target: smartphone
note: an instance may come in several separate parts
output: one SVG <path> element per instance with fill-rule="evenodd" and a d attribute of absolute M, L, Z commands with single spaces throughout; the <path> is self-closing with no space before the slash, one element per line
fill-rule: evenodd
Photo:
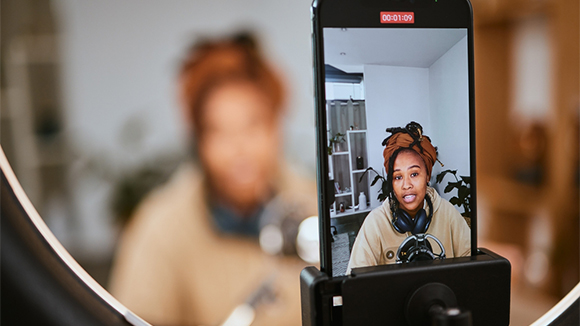
<path fill-rule="evenodd" d="M 472 8 L 468 0 L 315 0 L 312 7 L 318 170 L 321 270 L 331 277 L 344 275 L 359 267 L 475 255 L 477 250 L 477 223 L 475 159 L 475 133 Z M 396 149 L 408 146 L 387 137 L 406 133 L 423 146 L 411 148 L 418 154 L 401 150 L 395 155 L 385 156 L 385 143 Z M 426 138 L 435 150 L 435 159 L 427 159 L 422 148 L 426 146 Z M 408 160 L 416 162 L 419 156 L 424 164 L 409 165 Z M 399 223 L 411 225 L 410 229 L 398 228 Z M 408 170 L 418 166 L 419 172 Z"/>

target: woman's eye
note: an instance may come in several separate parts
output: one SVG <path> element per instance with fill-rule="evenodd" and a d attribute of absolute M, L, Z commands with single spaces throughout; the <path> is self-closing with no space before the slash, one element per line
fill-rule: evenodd
<path fill-rule="evenodd" d="M 415 177 L 419 175 L 419 173 L 415 172 L 410 175 L 413 177 Z"/>
<path fill-rule="evenodd" d="M 400 180 L 403 178 L 400 176 L 394 176 L 394 180 Z"/>

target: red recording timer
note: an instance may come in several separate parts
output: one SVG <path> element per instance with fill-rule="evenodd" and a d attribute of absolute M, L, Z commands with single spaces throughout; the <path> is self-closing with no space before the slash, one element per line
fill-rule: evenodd
<path fill-rule="evenodd" d="M 394 23 L 397 24 L 413 24 L 414 22 L 414 12 L 381 12 L 380 15 L 380 22 L 384 24 Z"/>

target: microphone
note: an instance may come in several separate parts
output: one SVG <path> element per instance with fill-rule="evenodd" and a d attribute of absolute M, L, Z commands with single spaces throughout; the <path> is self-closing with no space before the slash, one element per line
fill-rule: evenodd
<path fill-rule="evenodd" d="M 423 233 L 412 235 L 408 237 L 402 242 L 397 251 L 397 256 L 396 263 L 406 263 L 415 261 L 419 261 L 439 259 L 445 259 L 446 257 L 444 248 L 441 242 L 434 235 Z M 440 248 L 440 254 L 433 253 L 433 249 L 428 239 L 432 239 Z"/>

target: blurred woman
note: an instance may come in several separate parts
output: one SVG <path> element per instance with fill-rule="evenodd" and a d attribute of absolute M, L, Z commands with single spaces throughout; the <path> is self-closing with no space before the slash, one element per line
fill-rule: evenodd
<path fill-rule="evenodd" d="M 180 169 L 168 184 L 157 190 L 142 203 L 124 233 L 111 280 L 111 292 L 130 309 L 152 323 L 178 325 L 215 325 L 224 322 L 237 306 L 251 307 L 255 316 L 253 325 L 300 325 L 299 272 L 305 265 L 294 256 L 267 255 L 260 247 L 258 237 L 265 224 L 276 224 L 285 232 L 283 225 L 293 227 L 297 223 L 283 224 L 282 220 L 299 220 L 316 213 L 316 185 L 292 174 L 282 161 L 280 123 L 285 97 L 283 85 L 277 74 L 262 57 L 256 42 L 250 35 L 243 34 L 231 38 L 200 42 L 191 49 L 184 60 L 178 80 L 183 117 L 189 131 L 194 159 Z M 274 253 L 282 251 L 296 253 L 286 247 L 268 252 Z"/>
<path fill-rule="evenodd" d="M 385 148 L 383 152 L 384 164 L 387 174 L 387 189 L 388 197 L 383 204 L 369 213 L 360 229 L 353 246 L 347 271 L 349 275 L 352 268 L 387 264 L 396 262 L 398 249 L 405 239 L 412 235 L 428 233 L 437 238 L 443 246 L 447 258 L 466 256 L 470 255 L 470 230 L 465 220 L 454 206 L 439 195 L 436 190 L 428 186 L 434 164 L 437 159 L 437 153 L 429 138 L 423 134 L 422 125 L 412 121 L 404 128 L 390 128 L 386 130 L 393 134 L 383 141 Z"/>

